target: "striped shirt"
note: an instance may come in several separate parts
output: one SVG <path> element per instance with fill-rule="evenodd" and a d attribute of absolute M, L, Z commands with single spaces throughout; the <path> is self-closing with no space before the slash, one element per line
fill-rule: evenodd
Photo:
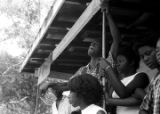
<path fill-rule="evenodd" d="M 148 91 L 144 99 L 143 100 L 143 101 L 140 107 L 141 110 L 145 110 L 146 111 L 150 113 L 148 114 L 160 114 L 160 74 L 153 80 L 152 80 L 149 86 Z"/>

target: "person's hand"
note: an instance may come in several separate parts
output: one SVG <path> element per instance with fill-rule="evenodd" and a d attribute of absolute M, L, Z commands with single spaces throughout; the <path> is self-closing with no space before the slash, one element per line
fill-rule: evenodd
<path fill-rule="evenodd" d="M 105 101 L 108 106 L 109 104 L 109 100 L 110 98 L 108 93 L 106 91 L 105 96 Z"/>
<path fill-rule="evenodd" d="M 48 82 L 42 82 L 44 83 L 40 84 L 39 89 L 42 90 L 46 90 L 48 88 L 49 84 Z"/>
<path fill-rule="evenodd" d="M 108 15 L 109 11 L 109 0 L 100 0 L 101 2 L 101 8 L 103 12 L 105 10 Z"/>
<path fill-rule="evenodd" d="M 105 70 L 106 70 L 107 67 L 111 67 L 110 63 L 106 60 L 107 59 L 102 58 L 99 63 L 100 67 L 100 69 Z"/>
<path fill-rule="evenodd" d="M 106 70 L 111 67 L 110 63 L 106 60 L 103 58 L 102 58 L 99 63 L 99 72 L 100 76 L 105 76 Z"/>

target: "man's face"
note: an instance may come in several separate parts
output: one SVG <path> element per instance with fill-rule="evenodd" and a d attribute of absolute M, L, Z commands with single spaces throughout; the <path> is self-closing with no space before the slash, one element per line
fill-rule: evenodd
<path fill-rule="evenodd" d="M 98 56 L 98 54 L 100 50 L 100 43 L 96 41 L 93 41 L 89 47 L 88 52 L 89 57 L 90 56 L 95 56 L 93 57 Z"/>
<path fill-rule="evenodd" d="M 138 50 L 140 57 L 143 61 L 149 68 L 153 69 L 157 67 L 156 54 L 156 52 L 154 48 L 146 45 L 147 46 L 140 47 Z"/>
<path fill-rule="evenodd" d="M 156 49 L 156 58 L 159 65 L 160 63 L 160 38 L 157 42 Z"/>

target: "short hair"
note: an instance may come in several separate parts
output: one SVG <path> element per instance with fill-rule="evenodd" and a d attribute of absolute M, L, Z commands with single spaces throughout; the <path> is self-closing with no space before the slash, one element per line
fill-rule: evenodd
<path fill-rule="evenodd" d="M 63 90 L 60 85 L 57 84 L 57 83 L 53 83 L 49 85 L 47 89 L 49 88 L 53 88 L 51 89 L 54 90 L 57 98 L 63 97 L 62 96 Z"/>
<path fill-rule="evenodd" d="M 70 91 L 72 91 L 76 93 L 77 93 L 78 96 L 84 99 L 85 103 L 89 104 L 87 105 L 91 104 L 95 104 L 99 103 L 102 99 L 103 92 L 102 87 L 99 82 L 97 78 L 92 76 L 93 75 L 87 74 L 81 74 L 83 75 L 79 75 L 71 79 L 68 84 Z"/>
<path fill-rule="evenodd" d="M 121 46 L 121 47 L 118 52 L 118 55 L 122 55 L 125 56 L 129 64 L 133 64 L 134 69 L 136 70 L 139 66 L 140 57 L 137 55 L 131 46 Z"/>
<path fill-rule="evenodd" d="M 102 38 L 93 38 L 91 42 L 92 43 L 94 41 L 98 42 L 100 44 L 99 47 L 100 48 L 98 53 L 98 57 L 102 57 Z M 105 46 L 106 52 L 109 51 L 109 47 L 112 45 L 110 43 L 108 47 L 107 44 Z M 105 53 L 107 57 L 108 54 L 109 53 Z"/>
<path fill-rule="evenodd" d="M 154 48 L 156 47 L 156 43 L 150 42 L 151 43 L 147 42 L 140 42 L 142 43 L 137 43 L 134 45 L 134 49 L 137 53 L 138 51 L 141 47 L 148 46 Z"/>

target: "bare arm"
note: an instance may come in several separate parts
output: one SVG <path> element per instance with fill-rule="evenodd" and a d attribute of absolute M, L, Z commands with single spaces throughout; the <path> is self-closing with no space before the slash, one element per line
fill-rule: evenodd
<path fill-rule="evenodd" d="M 118 51 L 120 37 L 120 33 L 117 26 L 116 25 L 110 13 L 108 13 L 110 12 L 106 10 L 106 15 L 108 22 L 110 30 L 113 40 L 110 50 L 110 51 L 112 55 L 114 60 L 116 60 Z"/>
<path fill-rule="evenodd" d="M 105 114 L 105 112 L 101 110 L 96 113 L 98 114 Z"/>
<path fill-rule="evenodd" d="M 147 80 L 148 80 L 148 78 L 146 74 L 144 73 L 140 73 L 137 75 L 135 77 L 130 83 L 126 86 L 119 80 L 117 76 L 118 74 L 115 73 L 111 67 L 109 68 L 108 68 L 106 72 L 108 75 L 108 77 L 110 81 L 112 86 L 116 92 L 119 96 L 121 98 L 126 98 L 132 95 L 136 89 L 137 88 L 145 88 L 147 84 L 143 83 Z"/>
<path fill-rule="evenodd" d="M 109 0 L 101 0 L 101 7 L 102 11 L 105 11 L 106 17 L 108 21 L 108 25 L 111 33 L 111 35 L 113 39 L 112 45 L 111 46 L 110 51 L 112 55 L 114 60 L 116 60 L 117 56 L 118 48 L 119 46 L 120 36 L 121 38 L 119 30 L 117 26 L 112 17 L 112 16 L 109 11 Z"/>
<path fill-rule="evenodd" d="M 107 99 L 107 103 L 110 105 L 117 106 L 135 106 L 140 105 L 140 104 L 142 100 L 134 98 L 135 97 L 130 97 L 122 99 L 116 98 L 111 98 Z"/>
<path fill-rule="evenodd" d="M 134 93 L 133 95 L 135 98 L 142 99 L 145 97 L 146 93 L 144 90 L 145 89 L 137 88 Z"/>
<path fill-rule="evenodd" d="M 68 83 L 69 82 L 64 82 L 56 83 L 56 84 L 52 82 L 45 82 L 41 84 L 40 87 L 41 92 L 42 91 L 46 91 L 48 87 L 49 88 L 54 88 L 55 85 L 59 86 L 59 88 L 63 91 L 68 91 L 69 90 Z M 81 72 L 82 68 L 83 67 L 79 68 L 76 72 L 71 78 L 73 78 L 79 74 Z"/>

